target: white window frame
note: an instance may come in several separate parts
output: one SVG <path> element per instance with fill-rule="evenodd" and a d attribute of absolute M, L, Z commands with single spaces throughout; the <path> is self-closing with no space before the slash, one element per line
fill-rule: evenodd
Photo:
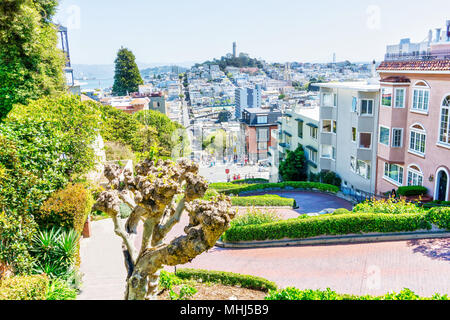
<path fill-rule="evenodd" d="M 419 166 L 415 165 L 416 164 L 412 164 L 408 167 L 407 174 L 407 185 L 410 186 L 423 186 L 424 178 L 423 172 L 422 171 Z M 410 184 L 410 174 L 412 175 L 416 175 L 417 181 L 420 177 L 422 181 L 422 183 L 420 184 Z M 420 171 L 411 168 L 414 166 L 417 167 Z M 414 178 L 413 179 L 414 181 Z"/>
<path fill-rule="evenodd" d="M 379 132 L 378 143 L 384 145 L 388 147 L 390 146 L 391 136 L 390 127 L 385 126 L 381 125 L 379 127 Z M 389 133 L 388 142 L 387 144 L 381 142 L 381 128 L 387 129 Z"/>
<path fill-rule="evenodd" d="M 360 116 L 367 117 L 372 117 L 374 113 L 374 101 L 375 103 L 374 99 L 360 99 Z M 363 101 L 371 101 L 372 103 L 372 108 L 371 113 L 363 113 L 362 110 L 363 105 Z"/>
<path fill-rule="evenodd" d="M 450 93 L 449 93 L 444 96 L 444 98 L 441 104 L 439 121 L 438 136 L 438 140 L 437 145 L 444 146 L 442 147 L 450 148 Z M 446 142 L 441 140 L 442 132 L 442 121 L 444 109 L 447 109 L 447 129 L 446 127 L 447 132 L 446 137 L 447 135 L 447 140 Z M 448 99 L 448 106 L 443 105 L 445 104 L 447 99 Z"/>
<path fill-rule="evenodd" d="M 404 182 L 404 168 L 401 166 L 397 164 L 391 164 L 387 162 L 385 162 L 384 165 L 383 174 L 383 178 L 389 182 L 397 186 L 402 186 Z M 386 175 L 386 165 L 390 166 L 389 167 L 389 173 L 391 170 L 391 166 L 397 166 L 399 170 L 399 173 L 400 173 L 401 171 L 401 175 L 399 174 L 399 178 L 401 176 L 401 182 L 393 179 L 388 175 Z"/>
<path fill-rule="evenodd" d="M 395 91 L 394 100 L 394 108 L 404 109 L 405 108 L 406 100 L 406 88 L 395 88 L 394 93 Z M 403 91 L 403 95 L 402 106 L 398 106 L 397 103 L 397 99 L 398 91 Z"/>
<path fill-rule="evenodd" d="M 382 87 L 380 93 L 380 105 L 383 107 L 391 108 L 393 103 L 394 97 L 394 91 L 392 87 Z M 383 92 L 386 88 L 387 89 L 391 91 L 391 104 L 389 105 L 384 105 L 383 102 Z"/>
<path fill-rule="evenodd" d="M 315 128 L 310 126 L 310 135 L 312 139 L 317 140 L 318 138 L 318 128 Z M 314 133 L 315 131 L 315 135 L 314 137 Z"/>
<path fill-rule="evenodd" d="M 392 142 L 391 147 L 394 148 L 401 148 L 403 147 L 403 143 L 404 129 L 402 128 L 392 128 L 392 140 L 391 138 Z M 400 145 L 398 146 L 394 146 L 394 140 L 395 136 L 394 134 L 394 130 L 399 130 L 401 131 L 400 140 Z"/>
<path fill-rule="evenodd" d="M 352 127 L 351 136 L 351 138 L 352 142 L 356 144 L 358 139 L 358 131 L 356 127 Z M 353 131 L 355 131 L 355 136 L 353 136 Z M 353 130 L 354 129 L 356 130 Z"/>
<path fill-rule="evenodd" d="M 413 127 L 415 126 L 419 126 L 423 128 L 424 128 L 423 125 L 422 125 L 418 123 L 414 123 L 410 128 L 408 151 L 413 154 L 418 155 L 422 157 L 425 157 L 426 151 L 426 144 L 427 134 L 425 129 L 418 129 Z M 424 148 L 423 152 L 415 149 L 411 148 L 412 138 L 413 133 L 416 135 L 423 135 L 424 137 Z M 417 141 L 417 139 L 414 139 L 414 145 Z"/>
<path fill-rule="evenodd" d="M 371 174 L 370 169 L 371 171 L 371 164 L 367 163 L 369 161 L 367 161 L 356 159 L 356 162 L 355 173 L 360 176 L 364 178 L 365 179 L 370 180 Z M 361 174 L 361 172 L 358 172 L 359 167 L 360 168 L 359 164 L 362 163 L 363 163 L 365 167 L 366 171 L 366 175 Z"/>
<path fill-rule="evenodd" d="M 337 132 L 337 121 L 332 119 L 323 119 L 321 122 L 321 133 L 329 133 L 336 134 Z M 331 123 L 330 131 L 328 132 L 324 131 L 324 121 L 330 121 Z M 334 132 L 334 128 L 336 125 L 336 132 Z"/>
<path fill-rule="evenodd" d="M 415 83 L 413 87 L 412 93 L 412 97 L 411 101 L 412 101 L 410 110 L 413 112 L 423 114 L 428 114 L 430 106 L 430 86 L 425 82 L 427 81 L 420 80 Z M 426 110 L 423 108 L 415 108 L 415 95 L 418 91 L 418 95 L 417 100 L 419 100 L 420 92 L 423 92 L 423 94 L 421 106 L 425 108 L 425 95 L 427 92 L 428 98 L 427 104 L 426 106 Z M 419 83 L 423 83 L 426 85 L 424 86 L 420 86 L 416 85 Z"/>
<path fill-rule="evenodd" d="M 326 159 L 335 160 L 333 157 L 333 150 L 334 146 L 332 145 L 321 144 L 320 147 L 320 156 L 322 159 Z M 330 151 L 331 151 L 329 156 L 324 156 L 323 148 L 325 147 L 330 147 Z"/>
<path fill-rule="evenodd" d="M 372 133 L 370 132 L 359 132 L 359 134 L 357 134 L 358 143 L 357 146 L 358 144 L 358 149 L 365 150 L 371 150 L 372 148 L 373 142 L 372 137 Z M 370 148 L 368 148 L 362 147 L 360 142 L 361 138 L 361 134 L 369 134 L 370 136 Z"/>
<path fill-rule="evenodd" d="M 336 107 L 337 105 L 337 94 L 333 92 L 323 92 L 322 95 L 322 106 L 327 107 Z M 326 94 L 327 96 L 331 96 L 331 101 L 332 101 L 331 105 L 325 104 L 325 98 Z"/>

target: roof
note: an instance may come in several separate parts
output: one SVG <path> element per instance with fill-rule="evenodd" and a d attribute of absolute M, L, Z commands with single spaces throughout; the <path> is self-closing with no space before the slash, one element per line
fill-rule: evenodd
<path fill-rule="evenodd" d="M 368 92 L 375 92 L 379 91 L 381 85 L 377 84 L 370 84 L 366 81 L 357 81 L 355 82 L 336 82 L 320 83 L 316 83 L 310 84 L 313 86 L 323 88 L 331 88 L 348 89 L 361 91 Z"/>
<path fill-rule="evenodd" d="M 411 71 L 416 72 L 420 71 L 427 72 L 450 72 L 450 58 L 445 60 L 441 60 L 419 61 L 383 61 L 377 69 L 377 71 L 381 72 L 385 71 L 389 72 L 390 71 Z"/>

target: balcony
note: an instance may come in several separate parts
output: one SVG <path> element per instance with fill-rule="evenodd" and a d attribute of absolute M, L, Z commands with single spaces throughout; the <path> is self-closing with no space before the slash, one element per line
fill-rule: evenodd
<path fill-rule="evenodd" d="M 323 170 L 336 171 L 336 165 L 335 161 L 330 158 L 321 158 L 320 161 L 320 169 Z"/>

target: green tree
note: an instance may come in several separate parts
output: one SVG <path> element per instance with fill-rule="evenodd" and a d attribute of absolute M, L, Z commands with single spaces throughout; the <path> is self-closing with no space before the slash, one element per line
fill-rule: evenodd
<path fill-rule="evenodd" d="M 113 89 L 112 88 L 113 94 L 121 96 L 125 95 L 132 92 L 137 92 L 140 85 L 144 83 L 137 65 L 135 61 L 135 57 L 133 53 L 129 50 L 122 47 L 118 52 L 117 57 L 115 61 L 115 73 Z"/>
<path fill-rule="evenodd" d="M 50 95 L 64 90 L 65 84 L 64 72 L 65 60 L 63 52 L 57 48 L 57 27 L 50 22 L 58 2 L 54 0 L 1 0 L 0 6 L 0 119 L 4 118 L 16 103 L 26 104 L 30 100 L 34 100 L 46 95 Z"/>
<path fill-rule="evenodd" d="M 306 157 L 303 148 L 300 144 L 299 147 L 294 151 L 287 151 L 287 155 L 285 160 L 279 164 L 279 172 L 284 181 L 303 181 L 307 180 L 307 170 Z"/>

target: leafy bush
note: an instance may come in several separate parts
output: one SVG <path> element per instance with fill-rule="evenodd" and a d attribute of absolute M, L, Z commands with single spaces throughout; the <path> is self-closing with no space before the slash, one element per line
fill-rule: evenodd
<path fill-rule="evenodd" d="M 67 281 L 60 279 L 56 278 L 51 280 L 47 291 L 46 300 L 75 300 L 77 296 L 77 290 L 73 288 L 69 285 Z"/>
<path fill-rule="evenodd" d="M 231 184 L 232 186 L 230 189 L 228 184 L 221 184 L 217 186 L 216 184 L 213 184 L 209 187 L 214 188 L 220 192 L 227 194 L 232 194 L 237 195 L 241 194 L 245 192 L 253 192 L 267 190 L 293 189 L 308 190 L 317 190 L 325 192 L 337 193 L 340 189 L 338 187 L 331 185 L 313 182 L 308 182 L 301 181 L 297 182 L 289 182 L 275 183 L 257 184 L 245 186 L 239 186 Z"/>
<path fill-rule="evenodd" d="M 271 290 L 264 300 L 449 300 L 447 295 L 434 294 L 431 298 L 422 298 L 409 289 L 404 289 L 399 293 L 389 293 L 383 296 L 372 296 L 368 295 L 362 296 L 343 294 L 339 294 L 329 288 L 325 290 L 301 290 L 293 287 L 289 287 L 284 289 L 276 291 L 277 290 Z"/>
<path fill-rule="evenodd" d="M 295 207 L 295 200 L 290 198 L 286 198 L 276 195 L 265 194 L 267 195 L 252 196 L 248 197 L 231 197 L 233 207 L 234 206 L 238 206 L 247 207 L 249 206 L 266 207 L 287 206 L 291 207 Z"/>
<path fill-rule="evenodd" d="M 197 289 L 189 285 L 183 285 L 180 289 L 179 294 L 178 294 L 172 289 L 170 289 L 169 294 L 170 299 L 173 300 L 188 300 L 195 295 L 196 292 L 197 294 Z"/>
<path fill-rule="evenodd" d="M 203 198 L 203 199 L 208 201 L 215 197 L 219 195 L 219 193 L 214 189 L 208 189 L 205 194 Z"/>
<path fill-rule="evenodd" d="M 304 150 L 303 151 L 303 146 L 299 145 L 297 149 L 293 151 L 288 150 L 287 152 L 286 159 L 279 164 L 279 172 L 284 181 L 303 181 L 307 180 L 307 161 Z"/>
<path fill-rule="evenodd" d="M 231 221 L 231 227 L 236 227 L 252 225 L 258 225 L 280 221 L 282 220 L 279 215 L 272 211 L 263 211 L 253 208 L 252 209 L 248 209 L 246 215 L 240 215 L 235 218 Z"/>
<path fill-rule="evenodd" d="M 353 212 L 360 213 L 377 213 L 396 214 L 415 213 L 419 213 L 424 211 L 420 208 L 414 204 L 407 201 L 403 199 L 398 200 L 393 198 L 379 200 L 369 201 L 356 205 L 353 209 Z"/>
<path fill-rule="evenodd" d="M 47 289 L 49 285 L 49 281 L 46 275 L 36 275 L 34 276 L 18 276 L 5 279 L 0 282 L 0 300 L 46 300 L 47 296 Z"/>
<path fill-rule="evenodd" d="M 340 208 L 338 209 L 337 209 L 331 214 L 336 215 L 345 214 L 349 214 L 352 212 L 344 208 Z"/>
<path fill-rule="evenodd" d="M 21 216 L 15 213 L 8 211 L 0 211 L 0 265 L 4 264 L 13 270 L 13 272 L 17 274 L 29 273 L 31 271 L 33 263 L 33 259 L 29 251 L 32 241 L 37 229 L 37 226 L 32 217 L 25 215 Z"/>
<path fill-rule="evenodd" d="M 82 232 L 84 225 L 93 205 L 94 201 L 90 192 L 85 187 L 83 184 L 69 184 L 66 188 L 53 193 L 50 198 L 46 200 L 40 210 L 40 214 L 36 218 L 37 222 L 42 226 L 47 227 L 55 226 L 56 227 L 62 227 L 68 229 L 73 229 L 80 233 Z"/>
<path fill-rule="evenodd" d="M 448 207 L 437 207 L 428 211 L 426 214 L 428 221 L 429 221 L 437 226 L 442 229 L 445 229 L 450 230 L 450 208 Z"/>
<path fill-rule="evenodd" d="M 108 161 L 119 160 L 135 160 L 135 156 L 133 152 L 130 147 L 119 142 L 115 142 L 107 141 L 105 144 L 105 148 L 106 158 Z"/>
<path fill-rule="evenodd" d="M 59 229 L 54 228 L 45 231 L 41 231 L 34 237 L 33 242 L 32 252 L 36 259 L 34 270 L 34 273 L 39 274 L 45 273 L 46 274 L 53 279 L 56 278 L 61 278 L 67 280 L 73 277 L 75 272 L 75 266 L 77 259 L 79 247 L 79 240 L 80 236 L 75 230 L 65 231 L 59 227 Z"/>
<path fill-rule="evenodd" d="M 418 196 L 425 195 L 428 193 L 428 189 L 426 187 L 420 186 L 403 186 L 398 188 L 398 194 L 402 196 Z"/>
<path fill-rule="evenodd" d="M 342 183 L 342 179 L 334 172 L 325 170 L 323 170 L 319 173 L 315 174 L 311 173 L 309 179 L 312 182 L 317 182 L 334 185 L 335 186 L 340 187 Z"/>
<path fill-rule="evenodd" d="M 349 214 L 332 215 L 325 215 L 310 217 L 299 219 L 292 219 L 260 225 L 253 225 L 232 227 L 226 231 L 222 237 L 223 240 L 229 242 L 264 240 L 277 240 L 285 238 L 294 239 L 305 239 L 318 236 L 331 235 L 340 235 L 379 232 L 383 233 L 390 232 L 412 231 L 424 229 L 431 230 L 431 225 L 424 213 L 391 214 L 354 213 Z"/>
<path fill-rule="evenodd" d="M 277 288 L 276 284 L 263 278 L 252 276 L 239 274 L 228 272 L 214 271 L 195 269 L 178 269 L 176 275 L 176 276 L 182 279 L 187 279 L 200 280 L 203 282 L 207 282 L 218 283 L 229 286 L 239 286 L 245 288 L 258 290 L 265 291 L 272 290 L 276 290 Z"/>
<path fill-rule="evenodd" d="M 210 189 L 212 189 L 216 190 L 220 192 L 226 190 L 235 189 L 239 189 L 243 187 L 248 186 L 247 184 L 236 184 L 229 182 L 225 183 L 211 183 L 209 186 Z"/>

